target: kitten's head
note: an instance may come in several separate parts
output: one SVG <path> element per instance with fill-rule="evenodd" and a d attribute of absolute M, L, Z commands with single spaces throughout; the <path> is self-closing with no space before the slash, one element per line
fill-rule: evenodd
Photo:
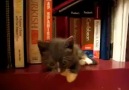
<path fill-rule="evenodd" d="M 50 70 L 55 71 L 59 71 L 59 68 L 62 73 L 64 70 L 69 68 L 72 67 L 72 66 L 75 62 L 75 57 L 73 53 L 74 44 L 74 40 L 73 36 L 70 36 L 70 37 L 66 39 L 56 38 L 50 41 L 51 42 L 46 42 L 38 41 L 38 45 L 41 55 L 43 64 L 47 66 L 46 67 Z"/>

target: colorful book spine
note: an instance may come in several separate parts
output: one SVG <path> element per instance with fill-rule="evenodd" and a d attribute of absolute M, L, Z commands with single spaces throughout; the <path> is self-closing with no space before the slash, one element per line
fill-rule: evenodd
<path fill-rule="evenodd" d="M 94 37 L 94 18 L 83 17 L 82 20 L 82 24 L 81 35 L 81 39 L 82 49 L 89 57 L 93 58 L 93 51 Z"/>
<path fill-rule="evenodd" d="M 125 59 L 127 61 L 129 61 L 129 15 L 128 17 L 128 25 L 127 38 L 126 46 Z"/>
<path fill-rule="evenodd" d="M 43 24 L 43 41 L 50 41 L 52 38 L 52 27 L 53 29 L 52 22 L 53 18 L 52 17 L 52 4 L 53 0 L 44 0 L 43 5 L 44 3 L 44 7 L 43 14 L 44 12 L 43 17 L 43 21 L 44 19 Z"/>
<path fill-rule="evenodd" d="M 80 46 L 81 46 L 81 18 L 71 17 L 70 18 L 70 24 L 69 22 L 70 26 L 69 25 L 70 29 L 70 35 L 74 36 L 74 42 Z"/>
<path fill-rule="evenodd" d="M 42 0 L 29 0 L 28 4 L 29 2 L 29 63 L 41 63 L 41 56 L 39 52 L 38 45 L 37 47 L 37 42 L 38 40 L 42 40 L 42 31 L 43 27 L 42 29 L 43 24 L 41 23 L 43 23 L 42 19 L 43 21 L 42 16 L 42 9 L 43 5 Z"/>
<path fill-rule="evenodd" d="M 101 30 L 100 26 L 101 27 L 100 13 L 100 7 L 97 5 L 95 8 L 95 13 L 94 26 L 94 40 L 93 53 L 93 58 L 95 58 L 99 59 L 100 57 L 100 40 Z"/>
<path fill-rule="evenodd" d="M 14 49 L 15 57 L 15 67 L 18 68 L 25 67 L 25 56 L 24 53 L 25 55 L 24 50 L 25 50 L 24 47 L 25 49 L 24 44 L 24 27 L 25 29 L 24 24 L 24 0 L 14 0 L 13 2 L 14 8 L 13 6 L 14 14 L 14 47 L 15 51 Z"/>

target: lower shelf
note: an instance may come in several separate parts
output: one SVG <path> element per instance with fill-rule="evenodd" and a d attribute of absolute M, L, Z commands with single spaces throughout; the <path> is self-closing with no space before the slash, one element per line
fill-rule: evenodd
<path fill-rule="evenodd" d="M 42 65 L 31 65 L 27 68 L 23 69 L 17 69 L 9 71 L 4 73 L 0 73 L 0 90 L 129 90 L 129 84 L 128 86 L 129 80 L 129 62 L 123 63 L 121 63 L 113 61 L 105 61 L 101 60 L 99 64 L 100 65 L 92 66 L 86 66 L 82 68 L 79 73 L 77 78 L 74 82 L 70 83 L 68 83 L 64 77 L 58 74 L 52 74 L 44 72 L 43 73 L 42 67 L 43 69 Z"/>

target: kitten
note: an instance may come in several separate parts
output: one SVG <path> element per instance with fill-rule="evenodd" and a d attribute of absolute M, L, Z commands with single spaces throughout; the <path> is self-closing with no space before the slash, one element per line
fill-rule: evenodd
<path fill-rule="evenodd" d="M 70 38 L 64 39 L 60 38 L 56 38 L 50 41 L 51 42 L 46 42 L 38 41 L 38 45 L 39 49 L 42 59 L 42 63 L 46 66 L 49 71 L 55 71 L 62 72 L 66 70 L 67 69 L 71 70 L 69 71 L 73 73 L 78 73 L 79 70 L 81 65 L 90 64 L 96 64 L 98 63 L 94 60 L 87 57 L 79 47 L 78 45 L 74 43 L 74 40 L 73 36 L 68 37 Z"/>

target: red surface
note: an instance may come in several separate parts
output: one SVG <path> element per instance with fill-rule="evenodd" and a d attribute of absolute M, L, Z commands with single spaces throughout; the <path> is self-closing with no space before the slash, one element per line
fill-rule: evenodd
<path fill-rule="evenodd" d="M 76 80 L 72 83 L 68 83 L 64 77 L 58 74 L 52 75 L 49 74 L 42 71 L 42 66 L 40 65 L 32 65 L 29 67 L 25 69 L 18 69 L 10 71 L 4 73 L 0 73 L 0 90 L 129 90 L 129 62 L 125 63 L 121 63 L 109 61 L 103 61 L 101 60 L 99 65 L 93 66 L 86 66 L 80 71 Z"/>

